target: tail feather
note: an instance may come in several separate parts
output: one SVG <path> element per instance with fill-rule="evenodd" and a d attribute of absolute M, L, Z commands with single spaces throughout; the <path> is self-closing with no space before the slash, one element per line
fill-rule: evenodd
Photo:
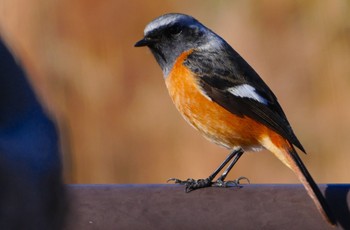
<path fill-rule="evenodd" d="M 296 174 L 298 178 L 302 183 L 315 204 L 317 208 L 322 215 L 331 225 L 336 226 L 336 220 L 329 207 L 326 202 L 326 201 L 314 180 L 312 178 L 310 174 L 298 155 L 296 151 L 292 145 L 287 141 L 281 137 L 274 138 L 273 142 L 270 137 L 265 137 L 261 140 L 261 144 L 270 151 L 287 166 Z"/>
<path fill-rule="evenodd" d="M 316 206 L 319 211 L 328 222 L 332 225 L 336 225 L 336 220 L 327 203 L 320 190 L 303 163 L 293 147 L 288 151 L 293 161 L 291 163 L 293 170 L 298 177 L 299 179 L 302 183 L 310 196 L 314 202 Z"/>

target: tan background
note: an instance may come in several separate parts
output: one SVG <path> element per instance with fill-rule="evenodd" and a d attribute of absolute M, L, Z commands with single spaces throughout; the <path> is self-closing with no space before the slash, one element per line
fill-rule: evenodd
<path fill-rule="evenodd" d="M 350 3 L 346 0 L 305 1 L 285 0 L 197 1 L 127 1 L 107 0 L 103 1 L 83 0 L 0 0 L 0 34 L 15 53 L 19 61 L 23 63 L 40 98 L 58 122 L 62 134 L 66 181 L 70 183 L 164 183 L 168 177 L 195 178 L 208 176 L 227 155 L 228 151 L 206 141 L 182 119 L 172 104 L 164 85 L 161 71 L 148 49 L 134 49 L 133 44 L 142 37 L 144 26 L 155 17 L 168 12 L 180 12 L 192 15 L 226 39 L 256 70 L 269 85 L 278 97 L 297 135 L 309 154 L 302 157 L 316 181 L 322 183 L 342 183 L 350 181 L 350 92 Z M 293 183 L 298 182 L 293 174 L 269 153 L 264 151 L 260 153 L 246 153 L 228 178 L 233 179 L 242 175 L 249 177 L 252 183 Z"/>

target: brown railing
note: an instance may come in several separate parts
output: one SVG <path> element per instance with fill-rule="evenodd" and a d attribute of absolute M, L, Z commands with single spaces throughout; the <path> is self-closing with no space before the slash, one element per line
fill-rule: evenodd
<path fill-rule="evenodd" d="M 349 193 L 350 185 L 319 185 L 338 221 L 338 228 L 333 228 L 324 221 L 304 189 L 301 185 L 251 185 L 222 189 L 224 188 L 208 188 L 186 193 L 181 185 L 69 185 L 68 192 L 71 202 L 70 212 L 66 228 L 75 230 L 86 229 L 185 229 L 306 229 L 318 230 L 323 229 L 350 229 L 350 218 L 349 211 L 350 197 Z"/>

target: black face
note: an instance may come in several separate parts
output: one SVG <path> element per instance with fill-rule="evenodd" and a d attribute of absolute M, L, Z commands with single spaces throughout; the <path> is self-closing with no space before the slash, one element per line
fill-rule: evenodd
<path fill-rule="evenodd" d="M 157 61 L 161 67 L 165 75 L 169 72 L 176 59 L 179 55 L 185 51 L 195 48 L 205 43 L 205 27 L 197 21 L 191 17 L 187 16 L 181 16 L 183 17 L 178 17 L 172 21 L 169 20 L 169 18 L 165 19 L 159 18 L 150 23 L 148 27 L 146 27 L 146 31 L 145 37 L 140 41 L 135 44 L 136 47 L 144 46 L 148 46 L 151 50 Z M 150 26 L 151 28 L 148 32 L 147 30 Z"/>

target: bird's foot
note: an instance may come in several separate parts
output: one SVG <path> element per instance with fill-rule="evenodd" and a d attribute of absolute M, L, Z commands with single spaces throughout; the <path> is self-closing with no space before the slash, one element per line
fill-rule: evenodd
<path fill-rule="evenodd" d="M 185 185 L 185 190 L 186 192 L 190 192 L 197 189 L 208 187 L 224 187 L 222 188 L 231 187 L 239 187 L 239 184 L 240 186 L 242 180 L 246 180 L 249 184 L 250 183 L 249 179 L 245 177 L 242 176 L 232 181 L 223 181 L 223 180 L 219 178 L 216 182 L 212 182 L 209 178 L 203 179 L 199 179 L 197 180 L 190 178 L 186 180 L 182 180 L 175 178 L 171 178 L 166 182 L 172 181 L 176 184 Z"/>
<path fill-rule="evenodd" d="M 224 187 L 222 188 L 231 187 L 240 187 L 238 186 L 242 183 L 239 181 L 244 180 L 245 180 L 249 183 L 247 184 L 250 184 L 250 182 L 248 178 L 242 176 L 234 180 L 230 181 L 223 181 L 223 180 L 219 178 L 216 182 L 212 183 L 212 186 L 215 187 Z"/>
<path fill-rule="evenodd" d="M 185 185 L 185 190 L 187 193 L 197 189 L 208 187 L 212 186 L 213 182 L 208 178 L 204 179 L 199 179 L 197 180 L 190 178 L 186 180 L 180 180 L 176 178 L 171 178 L 166 182 L 173 181 L 174 181 L 175 184 L 178 184 Z"/>

